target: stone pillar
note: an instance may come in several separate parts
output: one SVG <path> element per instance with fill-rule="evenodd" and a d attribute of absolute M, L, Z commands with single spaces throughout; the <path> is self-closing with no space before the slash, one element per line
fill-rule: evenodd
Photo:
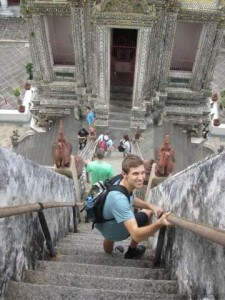
<path fill-rule="evenodd" d="M 3 10 L 8 8 L 8 0 L 0 0 L 1 6 Z"/>
<path fill-rule="evenodd" d="M 159 89 L 160 91 L 164 91 L 166 86 L 168 85 L 169 74 L 170 70 L 171 61 L 175 35 L 177 18 L 177 12 L 167 12 L 164 23 L 164 30 L 162 39 L 164 43 L 162 50 L 162 56 L 160 69 L 159 78 L 160 82 L 159 83 Z"/>
<path fill-rule="evenodd" d="M 218 56 L 220 50 L 221 44 L 223 40 L 223 32 L 224 28 L 218 28 L 216 32 L 216 35 L 211 53 L 211 54 L 208 66 L 207 71 L 204 82 L 203 87 L 205 89 L 210 89 L 210 85 L 213 78 L 214 71 L 216 63 L 216 60 Z"/>
<path fill-rule="evenodd" d="M 98 50 L 97 54 L 98 68 L 98 100 L 95 104 L 96 118 L 96 123 L 95 121 L 96 126 L 104 127 L 104 128 L 108 126 L 109 103 L 110 94 L 109 87 L 109 30 L 107 27 L 98 25 L 97 28 L 97 46 Z"/>
<path fill-rule="evenodd" d="M 35 45 L 34 48 L 38 50 L 41 67 L 43 74 L 42 74 L 44 82 L 48 83 L 53 81 L 53 72 L 51 64 L 50 55 L 48 47 L 47 38 L 44 23 L 43 17 L 39 15 L 33 15 L 32 19 L 33 23 L 35 41 Z"/>
<path fill-rule="evenodd" d="M 203 36 L 201 44 L 198 53 L 196 54 L 197 56 L 192 79 L 191 84 L 191 88 L 196 91 L 198 91 L 202 89 L 203 85 L 203 81 L 205 80 L 206 74 L 208 71 L 208 66 L 209 68 L 211 54 L 213 47 L 217 29 L 217 23 L 213 22 L 205 24 L 205 32 L 203 32 Z"/>
<path fill-rule="evenodd" d="M 91 11 L 91 3 L 89 2 L 88 1 L 87 6 L 83 7 L 82 11 L 81 12 L 81 19 L 83 42 L 83 47 L 84 65 L 84 69 L 86 88 L 86 90 L 89 94 L 92 90 L 92 63 L 93 65 L 92 56 L 92 50 L 93 52 L 91 40 L 92 42 L 92 29 L 91 18 L 92 20 Z"/>
<path fill-rule="evenodd" d="M 146 66 L 148 62 L 150 47 L 151 27 L 149 28 L 143 28 L 139 30 L 138 35 L 136 62 L 134 85 L 133 100 L 131 120 L 131 128 L 135 129 L 138 125 L 140 129 L 146 129 L 145 120 L 145 112 L 146 114 L 144 99 L 144 87 L 146 83 L 147 74 L 147 70 Z"/>
<path fill-rule="evenodd" d="M 41 61 L 38 50 L 38 43 L 36 39 L 35 31 L 35 27 L 34 29 L 32 18 L 29 18 L 25 21 L 27 21 L 27 25 L 29 33 L 29 40 L 30 52 L 33 65 L 33 79 L 37 81 L 43 80 L 42 79 L 42 75 L 43 71 L 41 65 Z"/>
<path fill-rule="evenodd" d="M 84 65 L 83 48 L 82 25 L 81 27 L 81 8 L 79 8 L 71 6 L 71 10 L 72 30 L 73 40 L 75 57 L 76 77 L 77 82 L 79 87 L 84 87 L 85 83 Z"/>

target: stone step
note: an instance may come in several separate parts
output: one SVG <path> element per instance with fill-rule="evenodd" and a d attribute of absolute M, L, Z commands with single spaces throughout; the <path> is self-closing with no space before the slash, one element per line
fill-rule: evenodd
<path fill-rule="evenodd" d="M 83 255 L 89 257 L 97 257 L 103 259 L 113 258 L 124 259 L 124 253 L 127 251 L 128 247 L 124 247 L 124 252 L 119 254 L 117 250 L 112 251 L 114 252 L 110 254 L 106 254 L 105 252 L 93 252 L 91 249 L 90 251 L 88 245 L 85 250 L 85 248 L 81 250 L 79 249 L 77 249 L 77 245 L 73 247 L 74 246 L 69 246 L 69 244 L 63 244 L 64 246 L 56 248 L 59 254 L 62 255 Z M 144 255 L 140 258 L 137 260 L 148 260 L 146 261 L 154 260 L 154 254 L 152 250 L 148 249 L 147 249 Z M 80 249 L 80 244 L 79 247 Z"/>
<path fill-rule="evenodd" d="M 48 98 L 58 99 L 73 100 L 77 100 L 77 95 L 74 93 L 61 93 L 53 91 L 49 91 L 47 92 L 43 92 L 42 95 L 43 98 L 47 97 Z"/>
<path fill-rule="evenodd" d="M 123 99 L 125 101 L 132 101 L 132 94 L 130 93 L 115 92 L 111 92 L 110 95 L 110 101 L 118 100 Z"/>
<path fill-rule="evenodd" d="M 189 116 L 197 115 L 202 116 L 200 115 L 206 114 L 210 112 L 210 110 L 208 107 L 204 106 L 191 107 L 171 105 L 169 106 L 165 106 L 164 109 L 165 114 L 169 114 L 178 115 L 182 114 L 183 115 L 191 115 Z"/>
<path fill-rule="evenodd" d="M 74 233 L 76 234 L 68 235 L 60 242 L 67 243 L 71 243 L 87 241 L 98 244 L 104 241 L 104 237 L 100 235 L 99 236 L 94 235 L 91 233 Z M 115 245 L 121 245 L 126 246 L 124 245 L 129 245 L 131 241 L 131 238 L 128 238 L 127 240 L 115 242 Z M 113 161 L 114 159 L 114 152 L 112 152 L 112 155 L 110 159 L 107 159 L 107 161 Z M 149 244 L 148 240 L 141 242 L 141 244 L 148 245 L 150 245 Z M 117 153 L 120 155 L 116 155 L 116 159 L 119 159 L 121 155 L 121 153 L 117 152 L 115 153 Z"/>
<path fill-rule="evenodd" d="M 122 98 L 118 99 L 115 99 L 110 101 L 110 105 L 115 106 L 119 106 L 120 108 L 124 108 L 131 109 L 132 107 L 132 102 L 131 100 L 127 101 L 129 100 L 125 100 Z"/>
<path fill-rule="evenodd" d="M 117 120 L 109 119 L 108 124 L 109 128 L 126 128 L 127 130 L 129 129 L 130 121 L 128 120 Z"/>
<path fill-rule="evenodd" d="M 163 269 L 135 268 L 131 267 L 112 266 L 100 265 L 102 266 L 97 265 L 93 265 L 85 264 L 69 263 L 63 262 L 39 261 L 37 265 L 37 269 L 41 271 L 60 273 L 74 274 L 81 275 L 86 275 L 91 276 L 94 274 L 98 274 L 98 276 L 121 278 L 145 279 L 169 280 L 169 273 L 167 270 Z"/>
<path fill-rule="evenodd" d="M 64 245 L 62 246 L 76 247 L 77 245 L 82 246 L 87 246 L 87 248 L 91 245 L 99 246 L 99 245 L 103 246 L 102 245 L 104 238 L 97 238 L 97 240 L 94 236 L 90 235 L 86 238 L 85 235 L 80 235 L 78 236 L 76 238 L 76 236 L 69 238 L 68 237 L 62 240 L 60 243 L 61 246 Z M 124 247 L 125 249 L 130 245 L 131 239 L 127 239 L 127 240 L 115 242 L 114 246 L 115 245 L 116 246 L 120 245 Z M 149 242 L 147 241 L 143 241 L 145 242 L 141 242 L 141 244 L 146 246 L 147 247 L 149 246 Z M 113 161 L 109 159 L 108 159 L 107 161 Z"/>
<path fill-rule="evenodd" d="M 30 299 L 35 300 L 75 300 L 82 300 L 86 299 L 91 300 L 119 300 L 138 299 L 147 300 L 151 299 L 164 300 L 187 300 L 187 296 L 183 295 L 163 294 L 161 293 L 135 292 L 112 290 L 80 289 L 81 288 L 46 285 L 41 285 L 24 283 L 16 282 L 10 282 L 8 290 L 6 294 L 6 300 L 26 300 Z"/>
<path fill-rule="evenodd" d="M 133 279 L 127 278 L 122 278 L 124 279 L 103 276 L 101 277 L 93 274 L 92 276 L 72 274 L 60 273 L 52 273 L 42 272 L 37 270 L 35 271 L 25 271 L 25 276 L 23 281 L 27 283 L 46 285 L 46 284 L 51 285 L 73 287 L 88 289 L 118 290 L 122 291 L 125 290 L 133 292 L 144 292 L 147 290 L 148 292 L 159 293 L 176 294 L 178 289 L 178 285 L 176 281 L 168 280 Z"/>
<path fill-rule="evenodd" d="M 111 86 L 110 88 L 110 92 L 113 93 L 119 92 L 120 93 L 127 93 L 132 94 L 133 88 L 134 87 L 122 86 Z"/>
<path fill-rule="evenodd" d="M 109 114 L 109 119 L 118 120 L 130 120 L 130 111 L 127 110 L 123 112 L 118 112 L 110 111 Z"/>
<path fill-rule="evenodd" d="M 61 109 L 70 108 L 74 108 L 74 107 L 76 104 L 77 103 L 76 100 L 69 100 L 61 99 L 45 98 L 40 101 L 40 105 L 43 107 L 48 108 L 63 108 Z"/>
<path fill-rule="evenodd" d="M 93 252 L 88 250 L 82 250 L 82 251 L 74 249 L 73 250 L 69 249 L 68 249 L 65 247 L 61 248 L 57 248 L 59 253 L 63 255 L 69 255 L 71 252 L 72 251 L 72 255 L 82 255 L 90 257 L 95 256 L 93 257 L 108 258 L 113 258 L 124 259 L 124 254 L 127 250 L 127 247 L 124 247 L 124 251 L 125 252 L 121 253 L 116 250 L 115 250 L 110 254 L 109 254 L 102 252 Z M 154 258 L 154 254 L 152 250 L 146 250 L 145 254 L 140 258 L 138 258 L 138 260 L 153 260 Z M 135 260 L 137 260 L 136 259 L 132 259 Z"/>
<path fill-rule="evenodd" d="M 102 257 L 98 257 L 93 255 L 88 257 L 86 257 L 82 255 L 73 255 L 73 250 L 72 250 L 57 248 L 58 253 L 59 253 L 55 259 L 55 260 L 63 262 L 77 263 L 82 264 L 97 265 L 118 266 L 134 267 L 143 268 L 149 268 L 153 267 L 153 262 L 149 260 L 143 260 L 145 259 L 139 260 L 120 259 L 114 258 Z M 67 254 L 60 254 L 63 252 L 67 252 Z"/>
<path fill-rule="evenodd" d="M 65 115 L 69 115 L 70 113 L 70 109 L 66 109 L 54 108 L 42 108 L 39 110 L 40 114 L 47 114 L 49 116 L 55 116 L 57 117 Z"/>

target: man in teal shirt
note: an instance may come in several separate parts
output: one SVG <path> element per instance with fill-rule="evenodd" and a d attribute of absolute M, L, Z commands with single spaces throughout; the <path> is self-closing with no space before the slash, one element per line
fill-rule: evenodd
<path fill-rule="evenodd" d="M 99 230 L 104 237 L 103 247 L 105 252 L 110 253 L 113 251 L 114 243 L 116 241 L 121 241 L 131 236 L 132 239 L 125 255 L 125 259 L 131 259 L 143 255 L 146 249 L 143 245 L 138 245 L 138 243 L 148 238 L 164 226 L 170 225 L 170 223 L 166 220 L 170 213 L 165 213 L 157 220 L 150 225 L 149 221 L 152 211 L 157 217 L 159 212 L 162 213 L 161 209 L 151 204 L 149 204 L 138 198 L 133 196 L 133 191 L 137 188 L 141 188 L 145 178 L 145 170 L 143 161 L 137 155 L 129 155 L 123 160 L 122 167 L 122 181 L 114 183 L 124 186 L 130 195 L 129 201 L 125 195 L 118 191 L 110 191 L 107 195 L 103 210 L 103 216 L 105 220 L 110 220 L 102 223 L 96 223 L 95 227 Z M 142 210 L 135 214 L 134 214 L 132 207 L 141 208 Z"/>
<path fill-rule="evenodd" d="M 104 151 L 100 149 L 97 149 L 96 155 L 98 160 L 88 163 L 86 167 L 86 172 L 91 175 L 91 183 L 94 184 L 99 181 L 104 181 L 104 180 L 112 178 L 114 175 L 113 169 L 111 165 L 103 160 L 104 158 Z"/>

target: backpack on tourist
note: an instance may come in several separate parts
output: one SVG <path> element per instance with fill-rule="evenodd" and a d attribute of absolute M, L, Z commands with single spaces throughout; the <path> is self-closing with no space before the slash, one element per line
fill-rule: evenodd
<path fill-rule="evenodd" d="M 107 141 L 103 139 L 101 142 L 100 140 L 97 146 L 99 148 L 106 152 L 107 150 Z"/>
<path fill-rule="evenodd" d="M 91 189 L 87 198 L 88 199 L 89 205 L 88 206 L 87 200 L 81 211 L 82 212 L 85 208 L 88 213 L 88 214 L 92 216 L 91 220 L 93 221 L 92 228 L 93 229 L 95 224 L 97 223 L 101 223 L 114 220 L 114 218 L 112 219 L 104 219 L 103 214 L 103 209 L 105 202 L 107 196 L 110 191 L 118 191 L 122 193 L 127 197 L 128 201 L 130 201 L 130 197 L 129 193 L 125 187 L 121 185 L 115 184 L 118 180 L 119 183 L 122 178 L 122 174 L 116 176 L 109 180 L 103 181 L 99 181 L 93 185 Z M 92 205 L 90 205 L 90 197 L 92 197 Z"/>

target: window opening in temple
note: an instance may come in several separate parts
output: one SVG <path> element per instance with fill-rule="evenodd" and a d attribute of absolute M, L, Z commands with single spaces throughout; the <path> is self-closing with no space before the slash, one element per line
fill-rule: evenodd
<path fill-rule="evenodd" d="M 133 87 L 134 76 L 135 66 L 136 53 L 137 37 L 137 30 L 125 29 L 112 29 L 111 44 L 111 87 L 116 86 Z"/>
<path fill-rule="evenodd" d="M 198 51 L 202 29 L 202 25 L 197 23 L 181 22 L 177 22 L 177 24 L 174 43 L 174 47 L 171 61 L 171 65 L 170 69 L 176 71 L 181 71 L 192 72 Z"/>
<path fill-rule="evenodd" d="M 54 65 L 74 65 L 75 63 L 72 35 L 71 18 L 69 17 L 47 16 L 49 17 L 45 17 L 45 23 L 48 42 L 52 63 Z"/>

